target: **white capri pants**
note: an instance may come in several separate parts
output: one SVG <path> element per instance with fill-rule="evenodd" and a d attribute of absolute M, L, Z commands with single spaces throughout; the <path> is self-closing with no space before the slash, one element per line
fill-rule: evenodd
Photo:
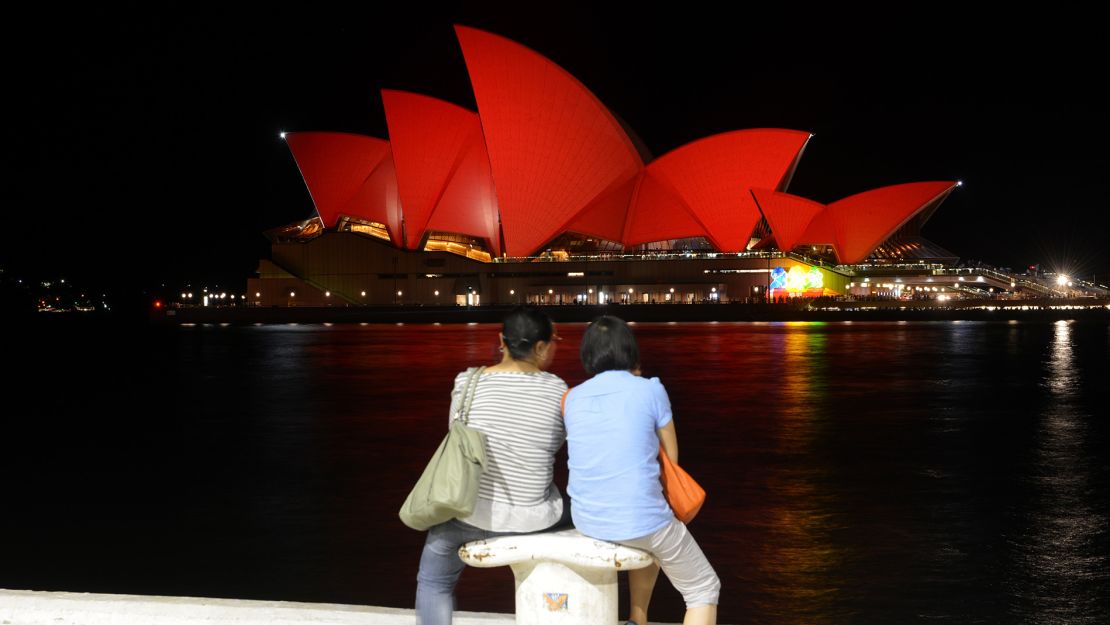
<path fill-rule="evenodd" d="M 683 596 L 687 609 L 718 604 L 721 585 L 717 575 L 684 523 L 673 518 L 670 523 L 654 533 L 643 537 L 614 542 L 651 552 L 659 562 L 662 570 L 673 585 Z"/>

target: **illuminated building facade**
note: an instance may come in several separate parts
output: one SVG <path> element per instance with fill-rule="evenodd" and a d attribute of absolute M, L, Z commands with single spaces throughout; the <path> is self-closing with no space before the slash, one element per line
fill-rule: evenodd
<path fill-rule="evenodd" d="M 264 260 L 248 287 L 253 303 L 266 306 L 308 305 L 459 304 L 750 301 L 771 297 L 845 294 L 852 277 L 843 267 L 875 258 L 891 263 L 956 260 L 920 236 L 920 227 L 958 183 L 944 181 L 901 184 L 868 191 L 825 205 L 785 192 L 811 135 L 798 130 L 742 129 L 699 139 L 654 159 L 587 88 L 550 60 L 510 40 L 472 28 L 456 27 L 477 103 L 477 112 L 424 95 L 388 90 L 382 92 L 389 140 L 336 132 L 283 132 L 316 207 L 314 218 L 270 231 L 272 260 Z"/>

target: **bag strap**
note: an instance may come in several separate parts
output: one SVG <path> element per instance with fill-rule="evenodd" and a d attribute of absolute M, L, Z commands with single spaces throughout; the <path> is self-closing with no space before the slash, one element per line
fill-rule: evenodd
<path fill-rule="evenodd" d="M 467 424 L 471 406 L 479 378 L 486 367 L 483 366 L 479 367 L 471 368 L 464 385 L 462 396 L 462 402 L 455 418 L 461 420 L 463 424 Z"/>

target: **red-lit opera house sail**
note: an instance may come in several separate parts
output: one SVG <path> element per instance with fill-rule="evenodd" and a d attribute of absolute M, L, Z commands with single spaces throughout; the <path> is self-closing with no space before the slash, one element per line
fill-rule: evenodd
<path fill-rule="evenodd" d="M 462 233 L 485 239 L 491 252 L 496 256 L 501 252 L 496 200 L 480 122 L 476 113 L 450 103 L 426 96 L 402 91 L 382 90 L 382 96 L 404 214 L 406 247 L 417 250 L 427 230 Z"/>
<path fill-rule="evenodd" d="M 958 184 L 953 181 L 935 181 L 902 184 L 875 189 L 845 198 L 829 205 L 827 210 L 836 230 L 841 262 L 847 264 L 861 263 L 872 251 L 916 214 L 941 203 Z"/>
<path fill-rule="evenodd" d="M 620 220 L 607 212 L 626 208 L 634 186 L 632 182 L 644 165 L 630 139 L 606 107 L 574 77 L 538 53 L 505 38 L 472 28 L 455 26 L 470 76 L 487 145 L 500 211 L 506 251 L 514 257 L 533 253 L 552 237 L 568 228 L 583 211 L 601 201 L 600 219 L 583 218 L 590 228 L 598 227 L 608 235 Z"/>
<path fill-rule="evenodd" d="M 695 217 L 693 211 L 669 184 L 652 173 L 649 167 L 641 175 L 629 213 L 622 241 L 625 245 L 634 245 L 656 241 L 696 237 L 709 237 L 708 231 Z"/>
<path fill-rule="evenodd" d="M 751 192 L 769 225 L 776 244 L 780 250 L 789 251 L 797 245 L 815 217 L 827 208 L 826 206 L 808 199 L 785 193 L 780 193 L 766 189 L 753 189 Z"/>
<path fill-rule="evenodd" d="M 783 189 L 810 136 L 807 132 L 777 129 L 753 129 L 724 133 L 700 139 L 677 149 L 652 162 L 647 168 L 647 175 L 657 180 L 659 189 L 669 189 L 703 227 L 713 245 L 722 251 L 737 252 L 747 248 L 752 233 L 760 219 L 760 213 L 748 190 L 754 188 Z M 666 216 L 643 211 L 643 217 L 661 222 Z M 655 201 L 642 190 L 636 201 Z M 640 236 L 657 236 L 660 232 L 649 232 Z"/>
<path fill-rule="evenodd" d="M 389 142 L 376 138 L 353 134 L 334 132 L 297 132 L 285 134 L 285 138 L 303 177 L 321 219 L 326 227 L 334 227 L 343 215 L 387 225 L 392 243 L 403 247 L 401 235 L 401 207 L 397 191 L 396 177 Z"/>
<path fill-rule="evenodd" d="M 839 263 L 853 264 L 862 262 L 884 241 L 917 214 L 935 209 L 958 184 L 951 181 L 933 181 L 893 185 L 860 193 L 825 206 L 788 194 L 756 189 L 753 194 L 767 218 L 780 249 L 788 251 L 797 245 L 833 245 Z M 798 235 L 797 230 L 804 223 L 804 232 Z"/>

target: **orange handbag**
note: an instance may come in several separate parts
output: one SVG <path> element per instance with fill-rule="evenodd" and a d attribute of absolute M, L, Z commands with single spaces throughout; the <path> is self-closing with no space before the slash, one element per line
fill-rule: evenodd
<path fill-rule="evenodd" d="M 691 476 L 668 457 L 661 444 L 660 448 L 661 478 L 664 495 L 678 519 L 685 523 L 689 523 L 698 513 L 703 505 L 706 497 L 706 492 Z"/>

